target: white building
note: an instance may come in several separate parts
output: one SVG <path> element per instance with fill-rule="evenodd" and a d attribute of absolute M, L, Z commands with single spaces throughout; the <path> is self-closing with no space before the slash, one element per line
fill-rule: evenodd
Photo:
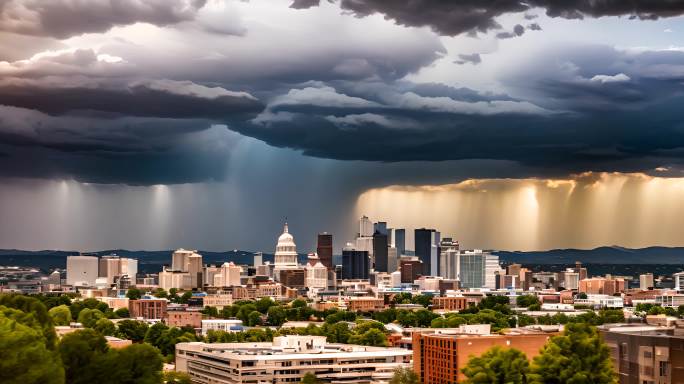
<path fill-rule="evenodd" d="M 305 268 L 305 286 L 310 289 L 319 290 L 325 290 L 328 285 L 328 271 L 326 266 L 322 264 L 316 254 L 310 254 L 308 262 Z"/>
<path fill-rule="evenodd" d="M 457 279 L 459 270 L 458 266 L 459 262 L 459 243 L 454 241 L 450 238 L 444 238 L 440 244 L 440 266 L 439 276 L 449 279 Z"/>
<path fill-rule="evenodd" d="M 294 269 L 298 268 L 298 257 L 293 235 L 289 233 L 289 230 L 287 222 L 284 225 L 283 233 L 279 236 L 276 248 L 274 260 L 274 275 L 278 281 L 281 270 Z"/>
<path fill-rule="evenodd" d="M 137 259 L 123 258 L 116 255 L 107 255 L 101 257 L 99 261 L 99 277 L 104 278 L 107 285 L 112 285 L 120 276 L 128 276 L 133 281 L 135 281 L 138 269 L 138 263 Z"/>
<path fill-rule="evenodd" d="M 606 295 L 602 294 L 589 294 L 586 299 L 575 299 L 574 304 L 594 306 L 606 308 L 624 308 L 624 302 L 622 297 Z"/>
<path fill-rule="evenodd" d="M 239 332 L 243 331 L 243 324 L 241 320 L 237 319 L 208 319 L 204 320 L 201 320 L 202 328 L 202 335 L 206 336 L 210 330 L 229 332 Z"/>
<path fill-rule="evenodd" d="M 90 286 L 94 286 L 98 277 L 99 264 L 97 256 L 67 256 L 67 274 L 66 281 L 67 285 Z"/>
<path fill-rule="evenodd" d="M 667 294 L 655 296 L 655 303 L 664 307 L 670 307 L 677 308 L 681 305 L 684 305 L 684 294 Z"/>
<path fill-rule="evenodd" d="M 481 250 L 459 250 L 457 266 L 459 284 L 463 288 L 483 288 L 496 289 L 496 273 L 502 271 L 499 262 L 498 256 L 493 255 L 489 252 Z"/>
<path fill-rule="evenodd" d="M 290 336 L 278 336 L 270 343 L 228 343 L 224 344 L 180 343 L 176 345 L 176 371 L 189 373 L 192 382 L 219 384 L 248 383 L 266 383 L 279 384 L 300 382 L 306 373 L 313 373 L 319 380 L 329 383 L 388 383 L 396 368 L 409 368 L 412 355 L 411 351 L 404 349 L 326 343 L 325 336 Z"/>
<path fill-rule="evenodd" d="M 214 276 L 214 280 L 213 285 L 216 287 L 223 287 L 240 286 L 241 282 L 240 278 L 242 270 L 240 266 L 236 265 L 232 262 L 228 263 L 227 262 L 222 265 L 220 269 L 220 273 Z"/>
<path fill-rule="evenodd" d="M 680 272 L 673 274 L 673 278 L 675 285 L 675 290 L 680 291 L 684 290 L 684 272 Z"/>

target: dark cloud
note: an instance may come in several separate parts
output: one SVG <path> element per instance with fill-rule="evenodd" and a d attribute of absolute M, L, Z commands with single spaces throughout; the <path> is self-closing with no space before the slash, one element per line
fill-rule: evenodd
<path fill-rule="evenodd" d="M 84 1 L 52 0 L 48 1 L 36 0 L 2 0 L 0 4 L 0 30 L 26 35 L 43 36 L 48 36 L 61 39 L 85 33 L 104 32 L 115 26 L 133 24 L 139 22 L 149 23 L 162 26 L 177 23 L 194 19 L 197 11 L 205 5 L 206 0 L 94 0 Z"/>
<path fill-rule="evenodd" d="M 452 36 L 467 32 L 484 32 L 502 27 L 494 19 L 503 14 L 524 12 L 537 7 L 545 9 L 548 16 L 572 19 L 587 17 L 622 16 L 633 16 L 640 19 L 653 19 L 678 16 L 684 14 L 684 2 L 668 0 L 599 0 L 595 1 L 577 0 L 560 1 L 552 0 L 503 0 L 492 2 L 484 2 L 477 0 L 451 1 L 435 0 L 399 1 L 377 0 L 340 0 L 341 7 L 359 16 L 366 16 L 379 13 L 401 25 L 416 27 L 430 27 L 439 34 Z"/>
<path fill-rule="evenodd" d="M 291 3 L 290 8 L 299 9 L 305 9 L 320 5 L 320 0 L 293 0 L 292 5 Z"/>
<path fill-rule="evenodd" d="M 481 57 L 479 53 L 474 53 L 472 54 L 459 54 L 458 57 L 459 59 L 454 62 L 461 65 L 463 64 L 470 63 L 475 65 L 481 63 Z"/>
<path fill-rule="evenodd" d="M 511 32 L 501 32 L 496 34 L 496 37 L 500 39 L 507 39 L 519 36 L 521 36 L 525 33 L 525 29 L 522 25 L 518 24 L 516 24 Z"/>
<path fill-rule="evenodd" d="M 535 31 L 540 31 L 542 30 L 541 26 L 537 23 L 532 23 L 527 26 L 527 29 Z"/>

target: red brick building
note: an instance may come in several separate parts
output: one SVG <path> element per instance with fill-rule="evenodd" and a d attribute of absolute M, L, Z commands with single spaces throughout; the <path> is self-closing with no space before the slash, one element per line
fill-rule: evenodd
<path fill-rule="evenodd" d="M 162 319 L 166 318 L 167 310 L 167 299 L 142 299 L 138 300 L 129 300 L 129 311 L 132 318 L 140 317 L 146 319 Z"/>

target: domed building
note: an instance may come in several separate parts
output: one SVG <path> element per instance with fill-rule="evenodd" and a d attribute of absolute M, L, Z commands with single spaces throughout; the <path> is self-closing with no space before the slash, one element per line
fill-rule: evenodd
<path fill-rule="evenodd" d="M 284 225 L 283 232 L 278 239 L 277 245 L 276 247 L 274 264 L 276 269 L 281 269 L 298 268 L 298 260 L 295 241 L 294 243 L 294 237 L 289 233 L 287 221 Z"/>

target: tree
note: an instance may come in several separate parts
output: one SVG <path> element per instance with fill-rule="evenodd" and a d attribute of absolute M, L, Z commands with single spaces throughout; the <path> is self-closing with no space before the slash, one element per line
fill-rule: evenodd
<path fill-rule="evenodd" d="M 162 374 L 162 384 L 192 384 L 191 379 L 189 375 L 183 372 L 171 371 L 164 371 Z"/>
<path fill-rule="evenodd" d="M 117 323 L 118 329 L 117 335 L 120 337 L 131 340 L 134 342 L 140 342 L 144 339 L 148 326 L 145 322 L 134 320 L 123 320 Z"/>
<path fill-rule="evenodd" d="M 144 292 L 142 290 L 135 288 L 129 288 L 125 296 L 131 300 L 140 300 Z"/>
<path fill-rule="evenodd" d="M 270 307 L 277 305 L 270 297 L 263 297 L 261 298 L 255 302 L 256 309 L 262 314 L 266 314 Z"/>
<path fill-rule="evenodd" d="M 316 384 L 320 383 L 320 382 L 314 373 L 310 372 L 307 372 L 303 377 L 301 381 L 299 382 L 302 384 Z"/>
<path fill-rule="evenodd" d="M 83 329 L 65 335 L 61 340 L 59 344 L 59 351 L 65 372 L 66 382 L 70 384 L 86 384 L 100 381 L 99 378 L 108 365 L 105 362 L 109 350 L 105 337 L 91 329 Z M 106 374 L 115 374 L 115 372 L 109 372 Z"/>
<path fill-rule="evenodd" d="M 161 298 L 166 298 L 168 297 L 168 293 L 162 288 L 158 288 L 152 293 L 154 297 Z"/>
<path fill-rule="evenodd" d="M 99 333 L 104 336 L 113 336 L 116 332 L 116 326 L 110 319 L 102 318 L 97 321 L 93 327 L 93 329 Z"/>
<path fill-rule="evenodd" d="M 394 372 L 392 377 L 389 384 L 419 384 L 419 378 L 413 370 L 409 368 L 397 368 Z"/>
<path fill-rule="evenodd" d="M 254 326 L 261 325 L 262 321 L 261 320 L 261 313 L 258 311 L 253 311 L 248 314 L 247 322 L 248 326 Z"/>
<path fill-rule="evenodd" d="M 185 304 L 187 304 L 189 300 L 192 296 L 192 292 L 190 291 L 185 291 L 178 299 L 178 303 Z"/>
<path fill-rule="evenodd" d="M 49 309 L 48 313 L 54 325 L 65 326 L 71 324 L 72 318 L 71 311 L 67 305 L 60 305 Z"/>
<path fill-rule="evenodd" d="M 85 327 L 89 328 L 93 328 L 96 322 L 100 319 L 105 318 L 105 315 L 101 311 L 97 309 L 92 309 L 86 308 L 79 312 L 79 315 L 77 321 Z"/>
<path fill-rule="evenodd" d="M 479 357 L 472 357 L 462 371 L 468 379 L 464 383 L 471 384 L 523 384 L 528 382 L 527 377 L 529 373 L 529 363 L 524 353 L 519 350 L 511 348 L 506 349 L 496 346 L 487 351 Z"/>
<path fill-rule="evenodd" d="M 0 306 L 0 382 L 6 384 L 64 384 L 64 372 L 57 353 L 48 347 L 47 340 L 40 326 L 34 327 L 22 323 L 13 318 L 20 310 L 9 310 L 5 307 Z M 14 313 L 8 315 L 8 311 Z"/>
<path fill-rule="evenodd" d="M 162 337 L 163 332 L 170 328 L 163 323 L 159 322 L 154 324 L 147 329 L 144 339 L 144 343 L 145 342 L 158 347 L 158 340 Z"/>
<path fill-rule="evenodd" d="M 540 302 L 536 295 L 521 295 L 516 298 L 516 305 L 519 307 L 530 307 L 530 305 L 536 304 L 540 304 Z"/>
<path fill-rule="evenodd" d="M 119 350 L 113 350 L 115 357 L 116 374 L 118 374 L 117 383 L 122 384 L 159 384 L 162 379 L 161 371 L 163 364 L 162 357 L 157 349 L 147 344 L 134 344 Z"/>
<path fill-rule="evenodd" d="M 279 326 L 283 324 L 286 320 L 286 315 L 285 311 L 282 307 L 278 306 L 274 306 L 267 309 L 267 320 L 270 325 Z"/>
<path fill-rule="evenodd" d="M 553 337 L 544 347 L 539 355 L 534 358 L 531 368 L 530 383 L 565 384 L 585 383 L 604 384 L 618 383 L 613 369 L 609 349 L 601 339 L 595 327 L 584 323 L 569 323 L 566 327 L 563 335 Z"/>
<path fill-rule="evenodd" d="M 307 304 L 305 300 L 300 299 L 296 299 L 291 302 L 291 307 L 294 308 L 298 308 L 307 306 Z"/>
<path fill-rule="evenodd" d="M 115 311 L 114 312 L 118 318 L 128 318 L 130 317 L 130 313 L 128 309 L 128 308 L 123 307 L 125 308 L 120 308 Z"/>
<path fill-rule="evenodd" d="M 383 332 L 377 329 L 373 328 L 361 334 L 355 334 L 349 338 L 348 342 L 351 344 L 355 344 L 373 346 L 386 346 L 388 345 L 386 336 Z"/>

